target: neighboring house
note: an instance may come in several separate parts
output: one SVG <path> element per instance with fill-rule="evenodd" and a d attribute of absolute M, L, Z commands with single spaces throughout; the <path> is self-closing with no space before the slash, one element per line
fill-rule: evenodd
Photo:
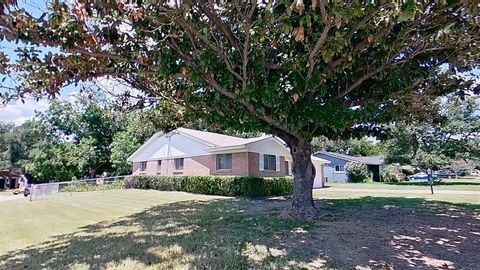
<path fill-rule="evenodd" d="M 1 170 L 0 171 L 0 189 L 15 189 L 19 187 L 21 176 L 20 174 L 15 172 L 10 169 L 3 169 Z"/>
<path fill-rule="evenodd" d="M 268 177 L 291 175 L 291 165 L 292 159 L 289 151 L 284 142 L 277 138 L 269 135 L 248 139 L 183 128 L 180 128 L 167 134 L 161 133 L 156 133 L 126 160 L 133 162 L 133 174 L 160 175 L 170 176 L 175 175 L 226 175 Z M 314 187 L 323 187 L 323 167 L 328 161 L 311 156 L 317 172 Z"/>
<path fill-rule="evenodd" d="M 326 182 L 341 183 L 349 182 L 345 170 L 345 164 L 351 161 L 358 162 L 367 165 L 367 170 L 373 174 L 373 181 L 381 181 L 381 177 L 384 166 L 384 158 L 377 156 L 353 156 L 330 152 L 324 151 L 320 151 L 314 154 L 314 156 L 330 161 L 330 163 L 325 166 L 324 176 Z"/>

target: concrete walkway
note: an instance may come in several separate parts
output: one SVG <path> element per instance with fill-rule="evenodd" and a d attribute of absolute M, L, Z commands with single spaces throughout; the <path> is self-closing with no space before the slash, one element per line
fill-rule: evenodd
<path fill-rule="evenodd" d="M 380 193 L 403 194 L 407 193 L 418 194 L 430 194 L 430 188 L 428 187 L 424 189 L 404 189 L 400 190 L 384 189 L 377 189 L 355 188 L 342 188 L 328 187 L 330 188 L 318 189 L 323 192 L 349 192 L 372 193 Z M 476 191 L 454 190 L 436 190 L 434 186 L 434 193 L 437 194 L 465 195 L 478 195 L 480 199 L 480 191 Z"/>
<path fill-rule="evenodd" d="M 23 194 L 16 195 L 10 194 L 12 195 L 7 195 L 4 194 L 0 195 L 0 202 L 4 201 L 8 201 L 20 199 L 24 198 Z"/>

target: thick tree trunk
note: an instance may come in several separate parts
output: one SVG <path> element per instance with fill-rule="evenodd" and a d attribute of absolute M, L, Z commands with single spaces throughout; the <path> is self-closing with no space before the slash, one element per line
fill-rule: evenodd
<path fill-rule="evenodd" d="M 313 186 L 315 174 L 315 169 L 311 159 L 311 145 L 309 141 L 295 138 L 288 140 L 287 144 L 289 145 L 291 154 L 293 159 L 292 170 L 294 178 L 292 203 L 289 209 L 286 210 L 286 214 L 293 217 L 306 220 L 313 220 L 318 216 L 319 212 L 317 208 L 315 207 L 313 199 Z"/>

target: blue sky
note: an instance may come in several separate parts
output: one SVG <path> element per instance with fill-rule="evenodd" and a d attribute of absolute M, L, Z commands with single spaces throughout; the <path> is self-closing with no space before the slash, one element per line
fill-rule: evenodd
<path fill-rule="evenodd" d="M 18 100 L 10 102 L 10 103 L 3 107 L 0 104 L 0 121 L 9 122 L 20 124 L 35 115 L 35 111 L 43 111 L 47 109 L 50 101 L 46 98 L 39 101 L 38 102 L 30 98 L 26 98 L 24 103 Z M 48 1 L 44 0 L 20 0 L 18 2 L 19 6 L 25 8 L 28 12 L 34 16 L 40 16 L 45 9 Z M 20 46 L 19 45 L 5 41 L 0 41 L 0 50 L 7 53 L 11 59 L 17 59 L 14 49 Z M 80 86 L 77 87 L 73 86 L 68 86 L 61 91 L 61 96 L 58 98 L 66 99 L 80 90 Z M 5 83 L 9 83 L 7 80 Z M 2 79 L 1 75 L 0 79 Z"/>

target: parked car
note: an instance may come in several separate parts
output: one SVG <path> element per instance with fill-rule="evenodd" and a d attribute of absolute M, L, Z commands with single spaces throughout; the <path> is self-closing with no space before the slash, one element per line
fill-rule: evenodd
<path fill-rule="evenodd" d="M 454 172 L 450 171 L 440 171 L 436 172 L 437 177 L 440 178 L 455 178 L 457 176 Z"/>
<path fill-rule="evenodd" d="M 407 176 L 407 177 L 410 181 L 423 180 L 428 181 L 428 174 L 424 173 L 425 172 L 421 172 L 411 175 Z M 436 174 L 432 174 L 433 181 L 434 180 L 438 178 Z"/>

